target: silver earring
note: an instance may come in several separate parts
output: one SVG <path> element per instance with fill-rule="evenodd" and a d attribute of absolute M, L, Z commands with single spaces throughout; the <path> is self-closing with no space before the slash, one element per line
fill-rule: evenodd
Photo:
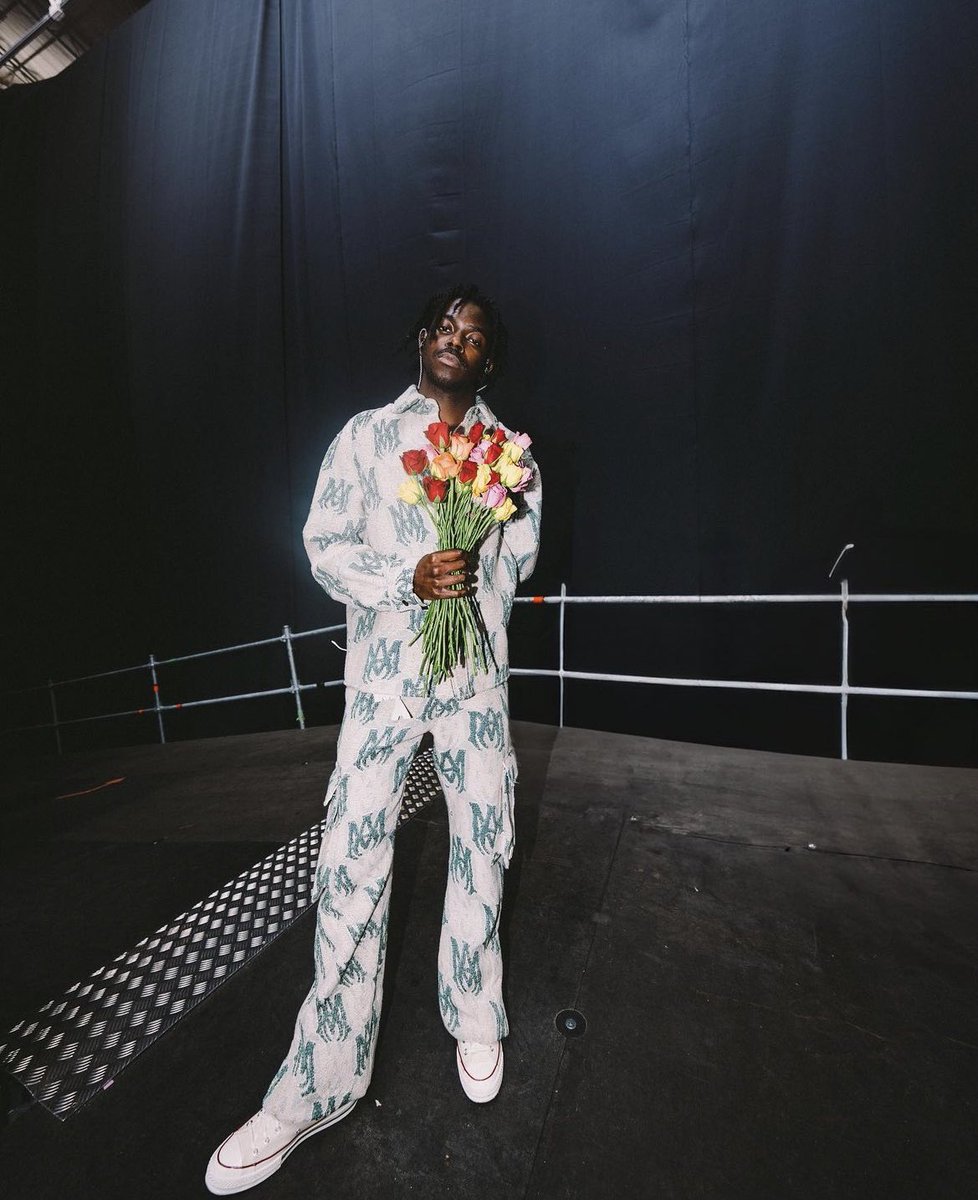
<path fill-rule="evenodd" d="M 417 387 L 420 388 L 423 375 L 423 369 L 422 348 L 426 338 L 426 330 L 422 330 L 419 334 L 418 342 L 419 364 L 419 375 Z"/>

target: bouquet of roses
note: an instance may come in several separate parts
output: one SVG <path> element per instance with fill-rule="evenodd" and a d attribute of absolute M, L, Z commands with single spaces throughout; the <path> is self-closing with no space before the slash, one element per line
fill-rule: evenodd
<path fill-rule="evenodd" d="M 519 509 L 514 497 L 524 492 L 533 478 L 533 469 L 523 464 L 523 453 L 532 443 L 526 433 L 509 436 L 503 428 L 488 429 L 479 421 L 466 433 L 451 433 L 447 422 L 433 422 L 425 431 L 429 445 L 400 455 L 408 477 L 398 491 L 402 502 L 421 505 L 431 518 L 438 536 L 438 550 L 456 549 L 470 554 L 495 524 L 509 520 Z M 422 640 L 421 676 L 431 687 L 447 679 L 456 665 L 468 664 L 482 671 L 488 670 L 487 653 L 491 656 L 484 620 L 474 596 L 467 594 L 456 599 L 436 599 L 426 608 L 419 636 Z"/>

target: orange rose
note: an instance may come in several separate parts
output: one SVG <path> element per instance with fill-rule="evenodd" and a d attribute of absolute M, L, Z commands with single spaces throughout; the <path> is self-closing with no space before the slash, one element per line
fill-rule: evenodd
<path fill-rule="evenodd" d="M 447 480 L 455 477 L 458 473 L 460 464 L 452 454 L 446 451 L 436 456 L 430 463 L 430 472 L 436 479 Z"/>
<path fill-rule="evenodd" d="M 461 462 L 467 460 L 473 447 L 473 442 L 466 437 L 458 434 L 453 434 L 451 440 L 449 449 L 452 455 Z"/>

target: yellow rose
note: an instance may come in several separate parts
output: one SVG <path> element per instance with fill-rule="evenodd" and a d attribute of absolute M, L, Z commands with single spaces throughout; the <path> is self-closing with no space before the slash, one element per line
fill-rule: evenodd
<path fill-rule="evenodd" d="M 494 514 L 494 519 L 498 522 L 503 522 L 509 519 L 516 511 L 516 507 L 511 498 L 507 497 L 502 505 L 493 510 Z"/>
<path fill-rule="evenodd" d="M 523 472 L 523 468 L 514 462 L 501 460 L 497 465 L 498 472 L 502 483 L 506 488 L 511 489 L 519 485 L 522 480 Z"/>
<path fill-rule="evenodd" d="M 398 495 L 401 500 L 408 504 L 416 504 L 420 501 L 422 493 L 421 488 L 416 478 L 408 478 L 403 481 L 398 490 Z"/>
<path fill-rule="evenodd" d="M 519 462 L 523 453 L 523 448 L 511 441 L 505 441 L 501 448 L 502 452 L 501 459 L 508 462 L 515 464 Z"/>
<path fill-rule="evenodd" d="M 490 467 L 483 463 L 478 466 L 475 478 L 472 483 L 472 489 L 473 495 L 478 496 L 483 495 L 490 485 L 492 472 Z"/>

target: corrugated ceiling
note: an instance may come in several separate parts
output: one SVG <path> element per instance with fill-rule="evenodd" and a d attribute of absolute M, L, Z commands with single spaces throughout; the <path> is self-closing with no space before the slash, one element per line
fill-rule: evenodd
<path fill-rule="evenodd" d="M 0 68 L 0 88 L 37 82 L 57 74 L 86 51 L 108 32 L 146 4 L 149 0 L 64 0 L 62 19 L 50 21 Z M 49 15 L 49 0 L 0 0 L 0 59 L 41 20 Z"/>

